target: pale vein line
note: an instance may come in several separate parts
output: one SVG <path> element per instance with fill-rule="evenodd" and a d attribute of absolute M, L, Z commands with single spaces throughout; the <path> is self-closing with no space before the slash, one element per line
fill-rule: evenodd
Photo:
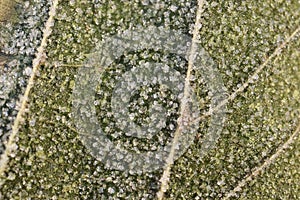
<path fill-rule="evenodd" d="M 263 62 L 247 80 L 247 81 L 225 99 L 219 103 L 216 107 L 212 108 L 207 112 L 206 111 L 203 115 L 196 119 L 194 121 L 203 119 L 208 116 L 212 115 L 212 114 L 220 109 L 224 106 L 230 101 L 234 100 L 238 94 L 244 91 L 248 87 L 250 83 L 254 82 L 254 81 L 262 71 L 269 63 L 271 60 L 281 53 L 282 49 L 295 37 L 300 30 L 300 27 L 298 27 L 282 44 L 278 46 L 272 54 Z M 174 160 L 173 161 L 175 150 L 175 146 L 178 142 L 178 138 L 180 134 L 180 128 L 177 128 L 174 138 L 171 150 L 169 156 L 167 160 L 167 164 L 160 181 L 161 181 L 161 186 L 159 191 L 157 194 L 158 199 L 163 199 L 164 192 L 168 189 L 168 185 L 170 174 L 171 167 Z M 193 32 L 192 50 L 190 56 L 193 56 L 192 52 L 195 53 L 196 49 L 195 44 L 197 40 L 197 34 L 194 33 L 197 28 L 196 24 L 200 25 L 200 20 L 202 12 L 202 8 L 204 1 L 198 0 L 199 7 L 197 12 L 195 28 Z M 193 64 L 194 60 L 189 58 L 189 69 Z M 188 73 L 187 75 L 185 83 L 186 84 L 188 79 L 188 87 L 189 85 Z M 198 32 L 199 30 L 201 28 L 198 28 Z M 180 124 L 177 125 L 180 127 Z M 180 108 L 186 108 L 185 107 Z M 182 117 L 182 111 L 181 114 Z M 185 109 L 180 109 L 183 110 Z"/>
<path fill-rule="evenodd" d="M 275 153 L 267 159 L 266 159 L 264 163 L 255 170 L 249 175 L 247 176 L 242 180 L 241 180 L 235 188 L 226 194 L 223 200 L 226 200 L 233 196 L 238 192 L 245 186 L 247 182 L 250 182 L 254 178 L 260 174 L 265 169 L 271 165 L 284 151 L 286 149 L 293 143 L 299 134 L 300 128 L 300 122 L 299 124 L 295 131 L 283 145 L 279 147 Z"/>
<path fill-rule="evenodd" d="M 224 106 L 230 101 L 234 100 L 238 94 L 242 92 L 248 87 L 250 83 L 252 83 L 256 80 L 258 76 L 262 71 L 269 63 L 271 60 L 281 53 L 282 49 L 295 37 L 298 32 L 300 32 L 300 25 L 282 44 L 278 46 L 272 54 L 262 63 L 248 79 L 247 81 L 232 93 L 229 96 L 229 97 L 220 102 L 216 107 L 212 108 L 207 112 L 206 112 L 201 116 L 194 121 L 199 120 L 211 115 L 215 112 L 217 111 Z"/>
<path fill-rule="evenodd" d="M 185 79 L 184 94 L 181 104 L 180 112 L 181 110 L 180 116 L 177 121 L 178 125 L 175 132 L 174 137 L 168 158 L 166 160 L 166 165 L 162 176 L 160 180 L 161 184 L 160 190 L 157 192 L 157 196 L 159 200 L 163 199 L 165 191 L 167 190 L 169 181 L 171 168 L 173 164 L 174 160 L 175 151 L 176 145 L 177 147 L 179 137 L 182 131 L 185 119 L 184 119 L 186 114 L 185 114 L 187 107 L 187 101 L 189 97 L 190 85 L 190 77 L 193 67 L 197 50 L 198 37 L 201 26 L 201 16 L 203 11 L 203 7 L 205 0 L 198 0 L 198 7 L 196 15 L 196 19 L 193 31 L 193 35 L 191 47 L 189 56 L 187 74 Z"/>
<path fill-rule="evenodd" d="M 0 175 L 2 175 L 7 165 L 9 159 L 9 155 L 15 150 L 16 150 L 15 138 L 19 130 L 19 127 L 27 108 L 28 100 L 29 95 L 30 91 L 34 85 L 36 75 L 39 67 L 42 62 L 44 61 L 45 57 L 45 49 L 47 44 L 47 40 L 51 33 L 53 24 L 54 24 L 54 18 L 56 11 L 58 3 L 58 0 L 53 0 L 53 2 L 50 8 L 49 13 L 49 17 L 47 21 L 46 22 L 45 27 L 43 31 L 43 37 L 40 45 L 37 50 L 36 56 L 32 63 L 33 69 L 31 76 L 29 80 L 23 97 L 21 101 L 22 101 L 20 108 L 13 125 L 11 134 L 7 143 L 5 151 L 2 155 L 1 157 L 0 164 Z"/>
<path fill-rule="evenodd" d="M 199 120 L 200 121 L 213 114 L 214 112 L 219 111 L 219 109 L 225 105 L 230 101 L 234 100 L 238 93 L 243 92 L 246 87 L 255 79 L 258 75 L 267 65 L 272 59 L 281 53 L 282 49 L 286 47 L 286 46 L 300 31 L 300 25 L 282 44 L 278 46 L 275 50 L 258 68 L 253 74 L 253 75 L 249 77 L 247 81 L 239 88 L 234 92 L 227 98 L 220 102 L 216 107 L 212 108 L 207 112 L 203 113 L 200 117 L 193 121 Z M 195 172 L 192 176 L 193 176 L 197 173 Z"/>

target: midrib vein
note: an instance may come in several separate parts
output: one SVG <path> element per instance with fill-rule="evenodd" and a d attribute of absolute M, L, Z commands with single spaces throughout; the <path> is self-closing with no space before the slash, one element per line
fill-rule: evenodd
<path fill-rule="evenodd" d="M 164 169 L 163 174 L 160 180 L 161 184 L 160 189 L 157 193 L 157 199 L 162 200 L 164 196 L 165 191 L 168 189 L 168 185 L 169 181 L 171 168 L 174 162 L 175 149 L 178 143 L 178 140 L 183 128 L 183 118 L 184 120 L 187 104 L 187 99 L 189 98 L 190 84 L 190 78 L 194 63 L 197 50 L 198 37 L 201 26 L 201 16 L 203 11 L 203 7 L 205 0 L 198 0 L 198 6 L 196 15 L 196 19 L 193 31 L 193 36 L 190 50 L 189 54 L 188 65 L 187 74 L 185 80 L 184 90 L 184 94 L 183 98 L 181 102 L 180 112 L 180 116 L 177 121 L 178 126 L 177 126 L 172 143 L 171 149 L 167 159 L 166 160 L 166 164 Z"/>
<path fill-rule="evenodd" d="M 46 22 L 43 32 L 43 37 L 41 41 L 41 43 L 37 50 L 36 56 L 32 63 L 33 70 L 28 82 L 26 89 L 21 101 L 21 105 L 18 113 L 12 127 L 12 131 L 10 135 L 9 139 L 6 145 L 6 148 L 4 152 L 1 156 L 0 163 L 0 174 L 1 176 L 4 172 L 8 163 L 9 159 L 9 155 L 15 150 L 14 145 L 15 141 L 14 141 L 17 134 L 18 133 L 20 124 L 26 111 L 26 108 L 28 103 L 28 99 L 30 92 L 33 87 L 35 82 L 35 78 L 39 67 L 45 58 L 45 49 L 47 45 L 47 40 L 51 33 L 53 24 L 54 24 L 54 18 L 56 11 L 58 3 L 58 0 L 53 0 L 52 4 L 49 11 L 49 17 Z M 1 181 L 0 184 L 1 186 Z"/>

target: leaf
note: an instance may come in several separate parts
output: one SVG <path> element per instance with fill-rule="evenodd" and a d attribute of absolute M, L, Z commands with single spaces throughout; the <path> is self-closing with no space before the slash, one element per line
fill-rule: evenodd
<path fill-rule="evenodd" d="M 0 35 L 1 61 L 0 65 L 1 74 L 0 78 L 1 82 L 0 93 L 0 107 L 1 111 L 0 130 L 0 136 L 1 140 L 0 147 L 0 155 L 4 150 L 4 146 L 10 133 L 15 119 L 18 113 L 19 107 L 21 103 L 20 97 L 24 94 L 30 76 L 32 72 L 32 61 L 37 49 L 40 45 L 42 34 L 41 26 L 43 26 L 48 16 L 48 4 L 44 2 L 36 3 L 37 2 L 1 1 L 1 4 L 6 11 L 15 10 L 6 16 L 10 16 L 5 22 L 0 22 Z M 18 19 L 13 18 L 10 14 L 17 14 Z"/>
<path fill-rule="evenodd" d="M 35 69 L 33 81 L 28 86 L 28 90 L 25 94 L 28 98 L 19 114 L 23 120 L 15 121 L 15 130 L 11 136 L 7 147 L 18 147 L 15 151 L 7 152 L 7 164 L 2 169 L 0 194 L 3 199 L 29 198 L 38 199 L 153 199 L 164 196 L 164 199 L 227 199 L 231 198 L 246 199 L 299 199 L 299 116 L 300 108 L 299 93 L 300 89 L 299 54 L 300 4 L 296 1 L 273 1 L 255 2 L 251 1 L 233 2 L 229 1 L 199 2 L 199 7 L 195 1 L 163 1 L 58 1 L 56 13 L 51 12 L 56 20 L 50 35 L 44 35 L 45 39 L 39 54 L 47 53 L 46 65 L 40 65 L 39 55 L 34 64 Z M 74 121 L 73 102 L 73 93 L 78 84 L 76 77 L 80 76 L 78 66 L 91 62 L 97 44 L 132 27 L 150 27 L 154 25 L 166 27 L 194 38 L 191 47 L 195 44 L 200 44 L 213 60 L 226 90 L 227 98 L 213 104 L 209 84 L 201 73 L 196 73 L 192 65 L 196 66 L 200 63 L 187 62 L 178 55 L 166 55 L 157 49 L 130 51 L 101 73 L 101 83 L 95 92 L 100 101 L 95 101 L 95 112 L 101 125 L 106 126 L 111 140 L 128 148 L 148 150 L 156 147 L 160 138 L 163 143 L 176 136 L 170 130 L 156 137 L 142 141 L 123 136 L 118 127 L 110 126 L 109 108 L 114 86 L 119 77 L 134 66 L 148 61 L 165 62 L 174 67 L 184 75 L 197 95 L 200 113 L 198 127 L 198 133 L 183 155 L 175 161 L 174 157 L 177 141 L 173 140 L 174 153 L 162 160 L 167 161 L 166 168 L 136 174 L 116 169 L 108 169 L 107 162 L 101 162 L 86 145 Z M 214 115 L 221 108 L 226 110 L 226 121 L 222 121 L 222 132 L 209 151 L 203 154 L 204 142 Z M 169 91 L 153 86 L 155 92 L 160 91 L 163 98 L 168 99 Z M 140 104 L 138 100 L 131 109 L 146 109 L 148 105 Z M 143 87 L 140 94 L 135 94 L 137 99 L 145 96 Z M 182 114 L 178 114 L 171 119 L 176 120 Z M 136 117 L 136 123 L 145 123 Z M 192 50 L 190 56 L 199 53 Z M 192 72 L 189 77 L 188 69 Z M 28 110 L 24 109 L 28 103 Z"/>

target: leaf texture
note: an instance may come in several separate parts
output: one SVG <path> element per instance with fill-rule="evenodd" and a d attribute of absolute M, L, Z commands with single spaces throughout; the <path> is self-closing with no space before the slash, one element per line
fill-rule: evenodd
<path fill-rule="evenodd" d="M 15 129 L 8 145 L 17 149 L 6 153 L 7 159 L 2 167 L 0 197 L 4 199 L 154 199 L 158 197 L 165 199 L 300 199 L 299 175 L 300 73 L 300 39 L 300 5 L 298 1 L 280 1 L 270 0 L 261 2 L 249 1 L 202 1 L 201 16 L 197 14 L 198 2 L 181 0 L 171 1 L 73 1 L 59 0 L 51 3 L 57 3 L 57 10 L 51 14 L 55 23 L 48 35 L 44 33 L 45 43 L 41 51 L 46 53 L 45 63 L 37 62 L 34 80 L 28 92 L 26 112 L 20 114 L 22 118 Z M 194 79 L 189 80 L 198 98 L 200 107 L 200 121 L 198 125 L 197 134 L 192 143 L 183 155 L 169 163 L 166 181 L 161 181 L 167 168 L 154 171 L 134 174 L 112 169 L 107 169 L 104 164 L 92 156 L 81 140 L 72 113 L 72 94 L 78 74 L 78 68 L 84 64 L 98 44 L 106 37 L 114 35 L 133 27 L 148 27 L 153 25 L 166 27 L 184 33 L 201 45 L 217 65 L 217 69 L 226 89 L 226 121 L 222 122 L 222 131 L 214 146 L 204 156 L 202 153 L 203 139 L 208 131 L 214 113 L 223 106 L 217 106 L 215 111 L 210 107 L 211 95 L 201 74 L 193 74 Z M 166 56 L 160 51 L 146 50 L 135 52 L 129 52 L 103 73 L 103 82 L 96 95 L 102 100 L 96 103 L 97 116 L 103 126 L 107 125 L 107 119 L 103 115 L 109 113 L 110 95 L 116 75 L 123 70 L 122 66 L 132 66 L 148 60 L 166 60 L 173 66 L 183 65 L 178 70 L 187 77 L 188 62 L 176 55 Z M 106 130 L 111 134 L 111 140 L 125 144 L 130 148 L 154 148 L 158 143 L 154 140 L 139 141 L 113 134 L 119 130 L 114 127 Z M 165 135 L 156 136 L 164 141 L 168 137 L 175 137 L 170 131 Z M 167 186 L 162 188 L 162 183 Z"/>

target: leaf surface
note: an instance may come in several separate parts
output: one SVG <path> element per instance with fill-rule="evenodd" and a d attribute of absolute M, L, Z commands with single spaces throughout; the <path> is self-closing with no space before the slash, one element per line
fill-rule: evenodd
<path fill-rule="evenodd" d="M 217 65 L 217 70 L 222 78 L 228 99 L 226 103 L 226 120 L 217 142 L 207 154 L 202 155 L 203 138 L 208 131 L 212 119 L 210 115 L 200 120 L 197 135 L 192 144 L 180 158 L 170 165 L 170 177 L 166 182 L 168 186 L 164 194 L 164 199 L 299 199 L 299 167 L 300 67 L 299 37 L 300 5 L 298 1 L 280 1 L 270 0 L 261 2 L 247 1 L 236 2 L 228 1 L 220 1 L 204 2 L 199 31 L 194 32 L 198 5 L 196 1 L 79 1 L 64 1 L 60 0 L 55 15 L 55 22 L 45 48 L 47 59 L 44 65 L 40 65 L 29 94 L 29 111 L 25 114 L 11 145 L 16 144 L 18 149 L 10 154 L 8 162 L 1 177 L 2 184 L 0 193 L 4 199 L 32 198 L 37 199 L 144 199 L 155 199 L 160 190 L 164 169 L 138 174 L 131 174 L 116 170 L 109 170 L 98 160 L 92 156 L 90 152 L 82 143 L 72 113 L 72 95 L 79 66 L 83 64 L 96 47 L 105 37 L 117 34 L 132 27 L 162 26 L 179 31 L 197 40 Z M 97 112 L 103 126 L 106 122 L 101 114 L 106 114 L 110 96 L 105 94 L 111 91 L 110 79 L 113 81 L 116 65 L 112 65 L 112 71 L 108 70 L 98 94 L 102 97 Z M 160 52 L 150 51 L 130 52 L 117 62 L 121 65 L 136 65 L 147 59 L 157 61 L 156 56 L 165 56 Z M 201 114 L 209 113 L 211 97 L 205 83 L 199 74 L 193 83 L 201 108 Z M 144 141 L 134 146 L 135 141 L 124 137 L 112 139 L 116 142 L 123 142 L 130 148 L 134 147 L 151 148 L 157 144 L 155 140 Z M 187 63 L 182 59 L 173 55 L 165 58 L 176 66 L 184 63 L 181 73 L 186 75 Z M 112 129 L 112 133 L 118 129 Z"/>

